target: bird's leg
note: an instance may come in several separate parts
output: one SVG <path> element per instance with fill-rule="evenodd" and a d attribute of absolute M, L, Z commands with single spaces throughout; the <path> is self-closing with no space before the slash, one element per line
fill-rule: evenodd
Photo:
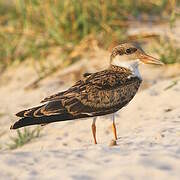
<path fill-rule="evenodd" d="M 96 124 L 95 126 L 96 121 L 96 117 L 93 118 L 92 126 L 90 127 L 92 127 L 92 131 L 94 140 L 94 143 L 97 144 L 96 137 Z"/>
<path fill-rule="evenodd" d="M 117 139 L 117 135 L 115 121 L 115 114 L 113 112 L 112 119 L 113 120 L 112 127 L 115 139 L 116 141 Z"/>

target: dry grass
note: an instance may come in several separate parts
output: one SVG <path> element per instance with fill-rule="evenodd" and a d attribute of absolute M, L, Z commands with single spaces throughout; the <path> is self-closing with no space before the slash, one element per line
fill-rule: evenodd
<path fill-rule="evenodd" d="M 39 61 L 44 60 L 50 56 L 57 60 L 64 61 L 66 60 L 68 56 L 79 43 L 83 39 L 91 34 L 93 38 L 98 40 L 99 45 L 105 48 L 112 42 L 126 39 L 126 29 L 131 21 L 139 19 L 147 21 L 148 16 L 152 21 L 153 19 L 162 21 L 164 20 L 173 22 L 175 18 L 174 7 L 179 6 L 175 0 L 171 1 L 165 0 L 154 0 L 148 1 L 140 0 L 136 1 L 132 0 L 112 0 L 114 1 L 104 0 L 99 1 L 97 0 L 92 1 L 74 0 L 59 1 L 55 0 L 49 0 L 42 2 L 37 0 L 29 1 L 18 0 L 6 1 L 0 0 L 0 51 L 1 67 L 4 67 L 10 64 L 16 60 L 22 61 L 28 58 L 32 58 Z M 60 52 L 59 47 L 63 53 L 56 53 L 51 49 L 56 49 Z"/>

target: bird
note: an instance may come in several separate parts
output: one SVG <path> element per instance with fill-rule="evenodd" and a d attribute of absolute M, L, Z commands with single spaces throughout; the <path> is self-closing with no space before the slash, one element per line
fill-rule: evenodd
<path fill-rule="evenodd" d="M 17 113 L 16 116 L 20 118 L 9 129 L 16 129 L 27 126 L 40 124 L 44 125 L 55 122 L 89 118 L 93 119 L 91 126 L 94 144 L 97 144 L 96 133 L 96 121 L 97 117 L 107 115 L 109 114 L 112 120 L 112 128 L 114 136 L 114 140 L 118 140 L 117 136 L 115 120 L 115 113 L 128 104 L 133 98 L 137 92 L 139 88 L 142 81 L 142 78 L 138 68 L 140 64 L 145 64 L 164 65 L 161 61 L 145 53 L 141 47 L 137 43 L 131 42 L 127 42 L 114 47 L 110 55 L 110 61 L 108 69 L 93 73 L 85 73 L 83 77 L 73 85 L 73 86 L 66 90 L 47 97 L 41 101 L 41 105 L 24 110 Z"/>

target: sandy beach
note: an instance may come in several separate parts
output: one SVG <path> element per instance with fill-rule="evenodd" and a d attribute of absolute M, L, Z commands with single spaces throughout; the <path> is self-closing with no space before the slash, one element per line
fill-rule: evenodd
<path fill-rule="evenodd" d="M 73 82 L 63 83 L 53 83 L 58 81 L 58 76 L 56 75 L 52 78 L 42 82 L 41 87 L 26 91 L 20 86 L 30 82 L 35 77 L 30 69 L 26 69 L 26 75 L 23 77 L 16 72 L 16 76 L 9 80 L 6 86 L 1 86 L 0 91 L 2 101 L 1 106 L 1 133 L 0 142 L 1 146 L 0 155 L 0 173 L 1 179 L 76 179 L 80 180 L 101 179 L 158 179 L 179 179 L 180 175 L 180 84 L 177 77 L 161 78 L 154 82 L 154 76 L 162 76 L 163 69 L 158 70 L 150 68 L 142 73 L 147 77 L 143 82 L 152 84 L 150 88 L 141 89 L 127 107 L 117 113 L 116 118 L 118 137 L 117 146 L 110 146 L 113 136 L 111 128 L 111 121 L 108 117 L 99 117 L 97 121 L 97 136 L 98 144 L 94 146 L 91 131 L 91 125 L 92 119 L 87 119 L 57 123 L 51 124 L 43 127 L 39 137 L 19 148 L 12 150 L 7 150 L 7 145 L 10 141 L 10 137 L 16 136 L 16 131 L 10 131 L 9 128 L 16 118 L 12 115 L 19 110 L 37 104 L 45 96 L 51 93 L 64 89 Z M 157 72 L 151 78 L 149 72 Z M 3 76 L 8 79 L 9 72 Z M 17 83 L 15 86 L 13 80 Z"/>
<path fill-rule="evenodd" d="M 8 0 L 0 2 L 0 146 L 0 180 L 180 180 L 180 18 L 180 3 L 176 0 L 169 1 L 155 0 L 148 1 L 142 0 L 135 1 L 127 0 L 100 1 L 96 0 L 90 1 L 37 1 Z M 104 71 L 91 76 L 84 88 L 77 86 L 69 96 L 58 102 L 53 103 L 40 112 L 32 113 L 34 117 L 43 112 L 47 118 L 26 118 L 24 123 L 29 124 L 27 120 L 34 121 L 52 120 L 54 113 L 64 113 L 55 117 L 68 118 L 80 117 L 94 113 L 112 113 L 116 108 L 128 104 L 115 114 L 115 119 L 117 131 L 117 141 L 113 140 L 114 136 L 112 129 L 112 119 L 109 115 L 98 117 L 96 121 L 96 132 L 97 144 L 94 144 L 92 132 L 92 118 L 86 118 L 40 125 L 30 126 L 12 130 L 18 126 L 12 126 L 18 119 L 15 113 L 40 105 L 43 99 L 57 93 L 68 89 L 83 77 L 85 73 L 93 73 L 100 71 Z M 142 81 L 140 88 L 136 92 L 142 76 Z M 117 69 L 113 65 L 122 67 Z M 135 93 L 135 97 L 130 101 Z M 70 109 L 74 109 L 72 114 Z"/>

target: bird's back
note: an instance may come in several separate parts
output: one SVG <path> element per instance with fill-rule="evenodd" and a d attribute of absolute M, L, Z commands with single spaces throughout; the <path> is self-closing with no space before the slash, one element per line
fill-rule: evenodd
<path fill-rule="evenodd" d="M 45 104 L 38 107 L 31 108 L 17 113 L 17 115 L 23 119 L 18 120 L 12 128 L 18 128 L 24 126 L 36 124 L 40 124 L 49 123 L 57 121 L 63 121 L 87 117 L 100 116 L 116 112 L 124 106 L 129 103 L 136 93 L 140 85 L 141 81 L 138 77 L 134 77 L 131 71 L 125 68 L 111 66 L 109 69 L 95 73 L 90 74 L 79 81 L 73 86 L 66 91 L 61 92 L 44 99 L 43 101 Z"/>

